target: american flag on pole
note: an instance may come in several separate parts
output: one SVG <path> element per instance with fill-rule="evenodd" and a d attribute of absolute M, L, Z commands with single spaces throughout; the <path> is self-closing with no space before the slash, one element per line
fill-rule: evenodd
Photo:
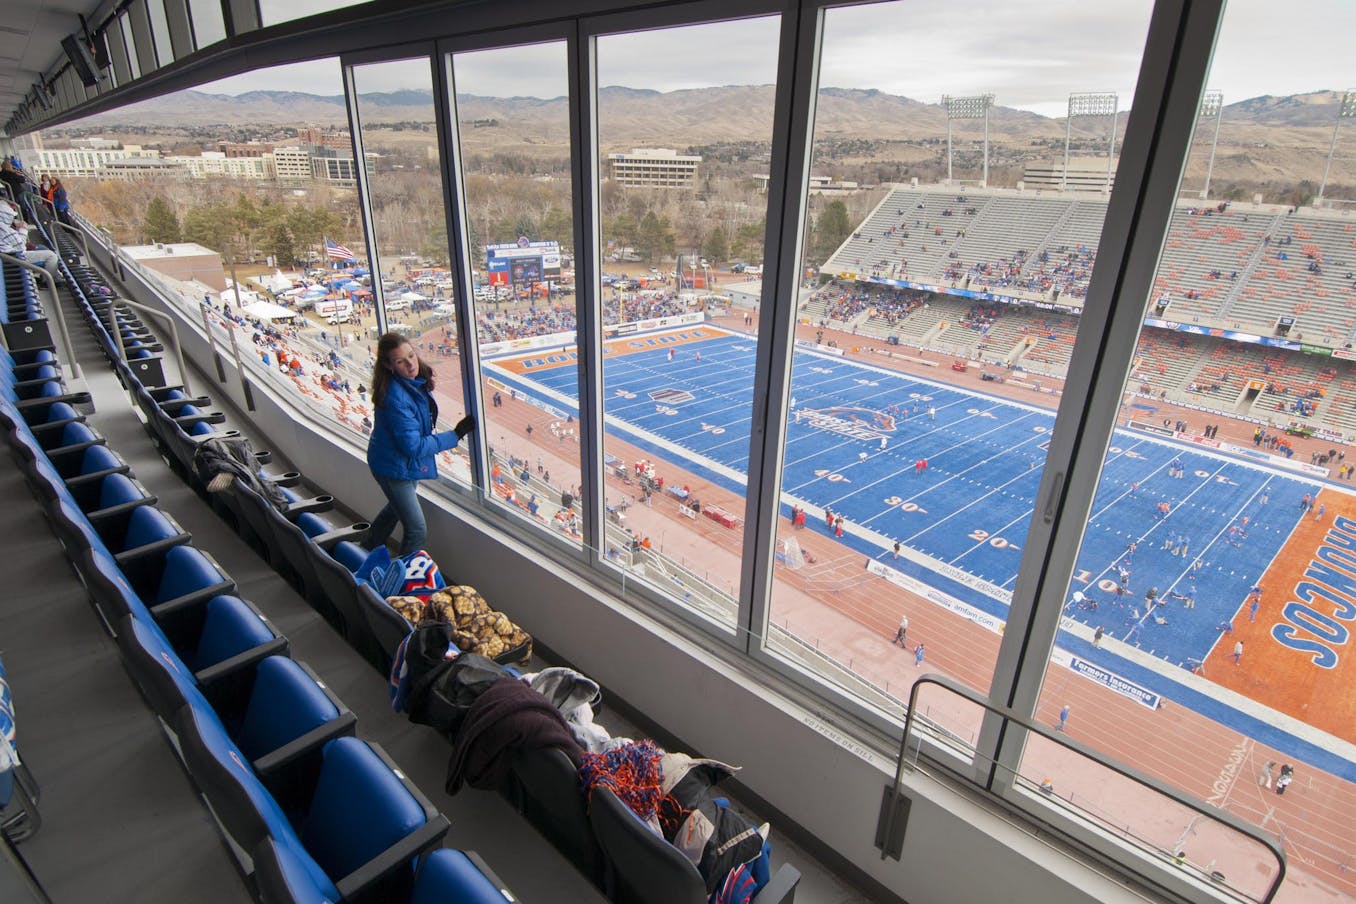
<path fill-rule="evenodd" d="M 352 252 L 344 246 L 326 237 L 324 239 L 325 250 L 327 258 L 341 260 L 354 261 L 356 258 Z"/>

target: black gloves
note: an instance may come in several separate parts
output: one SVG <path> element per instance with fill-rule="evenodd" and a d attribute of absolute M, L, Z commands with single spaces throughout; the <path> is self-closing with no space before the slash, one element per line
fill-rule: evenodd
<path fill-rule="evenodd" d="M 468 415 L 463 418 L 455 425 L 454 430 L 459 440 L 463 438 L 475 429 L 476 425 L 475 419 Z"/>

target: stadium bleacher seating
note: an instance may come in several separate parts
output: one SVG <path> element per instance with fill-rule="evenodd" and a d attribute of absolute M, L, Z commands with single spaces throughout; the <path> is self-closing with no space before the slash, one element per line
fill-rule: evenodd
<path fill-rule="evenodd" d="M 997 191 L 955 195 L 924 188 L 895 188 L 823 266 L 824 273 L 845 276 L 827 284 L 804 305 L 801 315 L 812 324 L 850 322 L 855 331 L 910 346 L 1063 376 L 1077 330 L 1077 307 L 1087 288 L 1106 211 L 1105 199 Z M 1347 213 L 1221 204 L 1205 207 L 1182 201 L 1171 218 L 1148 310 L 1151 318 L 1261 337 L 1277 335 L 1279 317 L 1294 318 L 1283 338 L 1309 346 L 1348 350 L 1356 341 L 1356 226 Z M 1272 347 L 1187 334 L 1145 326 L 1132 388 L 1144 394 L 1261 420 L 1298 414 L 1308 424 L 1354 434 L 1356 386 L 1346 359 L 1314 357 Z M 976 291 L 1008 298 L 1004 311 L 979 328 L 969 316 Z M 1054 300 L 1074 306 L 1074 313 L 1023 308 L 1024 303 Z M 886 313 L 905 299 L 924 302 L 899 316 Z M 895 287 L 901 282 L 944 286 L 941 293 Z M 906 268 L 899 266 L 899 250 L 919 246 Z M 1264 385 L 1255 399 L 1242 394 L 1252 380 Z"/>

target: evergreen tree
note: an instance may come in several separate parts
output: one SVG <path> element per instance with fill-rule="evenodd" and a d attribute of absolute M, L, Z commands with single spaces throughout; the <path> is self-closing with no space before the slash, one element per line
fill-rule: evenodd
<path fill-rule="evenodd" d="M 157 195 L 151 199 L 147 207 L 143 225 L 143 230 L 147 243 L 175 243 L 181 241 L 182 234 L 179 220 L 171 205 L 161 196 Z"/>
<path fill-rule="evenodd" d="M 183 237 L 218 252 L 225 253 L 235 233 L 234 229 L 230 221 L 229 212 L 225 205 L 218 203 L 208 203 L 191 207 L 185 215 L 183 221 Z"/>
<path fill-rule="evenodd" d="M 727 260 L 729 256 L 729 245 L 724 230 L 717 225 L 707 237 L 702 247 L 703 256 L 713 265 L 718 262 Z"/>
<path fill-rule="evenodd" d="M 573 245 L 573 223 L 571 214 L 558 206 L 553 205 L 547 212 L 542 221 L 541 228 L 541 235 L 544 240 L 553 240 L 559 242 L 562 248 L 568 251 Z"/>
<path fill-rule="evenodd" d="M 815 239 L 813 246 L 819 261 L 826 261 L 849 236 L 852 228 L 848 216 L 847 207 L 843 201 L 837 199 L 826 206 L 815 224 Z"/>
<path fill-rule="evenodd" d="M 645 261 L 654 264 L 661 256 L 671 255 L 676 247 L 676 240 L 668 221 L 660 218 L 651 210 L 645 214 L 639 225 L 636 243 L 637 250 Z"/>
<path fill-rule="evenodd" d="M 265 254 L 274 257 L 277 267 L 289 266 L 296 258 L 296 246 L 291 230 L 285 221 L 280 221 L 274 223 L 266 233 L 261 243 L 261 250 Z"/>

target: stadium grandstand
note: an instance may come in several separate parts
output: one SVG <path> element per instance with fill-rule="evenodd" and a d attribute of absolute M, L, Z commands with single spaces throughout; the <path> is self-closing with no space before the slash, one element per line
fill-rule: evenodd
<path fill-rule="evenodd" d="M 1356 234 L 1350 212 L 1222 202 L 1208 207 L 1179 201 L 1170 222 L 1162 260 L 1146 312 L 1141 365 L 1131 374 L 1144 395 L 1263 422 L 1292 421 L 1351 440 L 1352 408 L 1340 389 L 1352 383 L 1356 324 L 1351 315 L 1356 296 Z M 952 195 L 913 186 L 894 188 L 821 268 L 837 279 L 803 304 L 802 315 L 818 322 L 836 321 L 862 333 L 916 347 L 1061 377 L 1065 376 L 1107 205 L 1102 199 L 1019 196 L 1017 192 L 974 190 Z M 1247 392 L 1254 380 L 1264 384 L 1259 392 Z"/>
<path fill-rule="evenodd" d="M 0 435 L 5 592 L 0 595 L 0 896 L 7 901 L 742 904 L 1356 902 L 1356 667 L 1350 654 L 1356 610 L 1356 371 L 1356 239 L 1345 119 L 1356 117 L 1356 91 L 1244 98 L 1228 110 L 1215 183 L 1241 182 L 1239 159 L 1272 167 L 1264 204 L 1183 194 L 1217 144 L 1199 138 L 1214 80 L 1245 68 L 1294 91 L 1293 75 L 1339 88 L 1355 12 L 1334 3 L 1302 59 L 1275 54 L 1274 9 L 1244 0 L 1015 7 L 735 0 L 280 3 L 275 0 L 72 0 L 35 16 L 0 14 Z M 209 189 L 203 206 L 141 174 L 55 183 L 31 163 L 45 144 L 124 131 L 166 151 L 323 138 L 342 159 L 371 160 L 342 185 Z M 608 160 L 653 145 L 703 165 L 682 191 L 619 183 Z M 182 237 L 205 245 L 186 269 L 130 249 L 183 249 Z M 416 399 L 412 431 L 393 429 L 395 380 Z M 899 184 L 810 175 L 813 163 L 910 180 Z M 373 465 L 393 447 L 419 481 L 379 476 Z M 1048 188 L 1005 187 L 1035 160 Z M 1006 69 L 951 64 L 1001 48 Z"/>

